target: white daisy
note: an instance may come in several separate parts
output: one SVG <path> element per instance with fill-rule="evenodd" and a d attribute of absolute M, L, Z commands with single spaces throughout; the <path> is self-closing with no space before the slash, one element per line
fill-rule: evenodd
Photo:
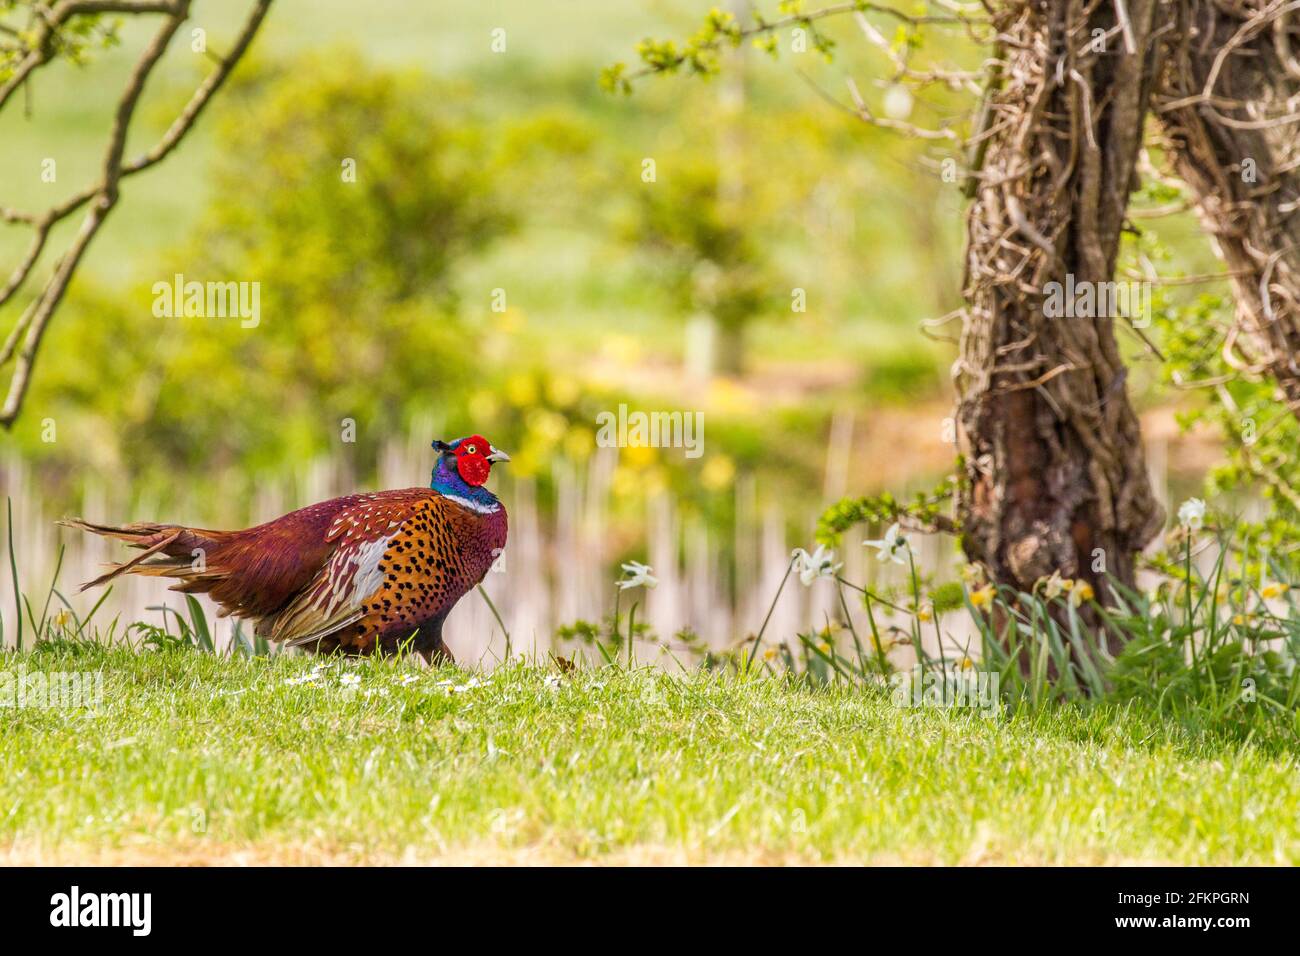
<path fill-rule="evenodd" d="M 448 694 L 454 694 L 465 693 L 477 687 L 483 686 L 484 682 L 478 676 L 473 676 L 465 684 L 454 684 L 450 681 L 440 682 L 440 686 L 446 686 Z"/>

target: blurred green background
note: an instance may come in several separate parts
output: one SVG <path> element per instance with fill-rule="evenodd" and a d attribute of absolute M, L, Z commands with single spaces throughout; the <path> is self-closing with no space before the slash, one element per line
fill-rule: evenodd
<path fill-rule="evenodd" d="M 326 456 L 359 485 L 373 484 L 384 443 L 482 432 L 514 454 L 513 474 L 537 479 L 544 506 L 556 462 L 581 466 L 592 453 L 596 414 L 626 400 L 635 408 L 704 411 L 708 454 L 691 461 L 672 449 L 623 449 L 613 489 L 633 502 L 666 490 L 713 525 L 728 526 L 739 480 L 812 509 L 841 494 L 926 487 L 951 464 L 948 370 L 957 322 L 923 335 L 921 324 L 960 307 L 963 224 L 959 183 L 945 182 L 938 168 L 947 148 L 872 128 L 827 98 L 847 102 L 846 76 L 878 110 L 890 89 L 887 61 L 846 18 L 825 28 L 838 42 L 834 64 L 814 53 L 731 54 L 721 79 L 650 78 L 626 98 L 599 89 L 601 67 L 634 57 L 640 38 L 689 35 L 707 9 L 695 2 L 314 2 L 277 0 L 248 58 L 175 156 L 123 185 L 124 199 L 95 243 L 49 335 L 23 418 L 5 440 L 32 470 L 51 509 L 76 508 L 86 476 L 158 508 L 184 499 L 193 521 L 246 521 L 259 486 Z M 2 202 L 33 210 L 92 180 L 117 92 L 150 25 L 126 24 L 120 47 L 41 73 L 25 105 L 0 117 Z M 255 329 L 221 318 L 155 318 L 151 287 L 180 273 L 190 280 L 260 282 L 261 322 Z M 150 85 L 128 154 L 156 140 L 210 64 L 180 36 Z M 197 2 L 193 18 L 217 52 L 232 38 L 245 5 Z M 1187 272 L 1214 267 L 1185 216 L 1160 224 Z M 959 118 L 972 102 L 965 91 L 945 91 L 913 106 L 919 123 Z M 1133 339 L 1135 392 L 1150 408 L 1158 375 Z M 969 66 L 980 61 L 960 35 L 936 36 L 937 56 Z M 16 260 L 27 234 L 13 226 L 0 233 L 4 261 Z M 57 183 L 41 182 L 41 159 L 57 160 Z M 506 50 L 492 52 L 492 30 L 505 29 Z M 356 160 L 356 182 L 341 176 L 343 160 Z M 343 441 L 345 421 L 355 421 L 355 442 Z"/>

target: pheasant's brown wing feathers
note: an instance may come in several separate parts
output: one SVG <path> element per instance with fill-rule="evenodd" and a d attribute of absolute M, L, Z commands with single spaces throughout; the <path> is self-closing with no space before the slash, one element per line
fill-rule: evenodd
<path fill-rule="evenodd" d="M 332 555 L 307 586 L 271 621 L 268 635 L 271 640 L 293 644 L 301 644 L 322 638 L 364 617 L 364 602 L 381 586 L 383 574 L 380 568 L 385 550 L 404 524 L 416 511 L 419 498 L 380 499 L 367 497 L 338 513 L 324 537 L 333 545 Z"/>
<path fill-rule="evenodd" d="M 439 494 L 421 489 L 415 497 L 340 514 L 332 533 L 341 545 L 313 584 L 272 624 L 271 638 L 325 650 L 339 649 L 352 653 L 368 653 L 378 643 L 395 648 L 429 622 L 440 622 L 463 595 L 482 579 L 504 542 L 504 524 L 498 540 L 481 532 L 479 516 Z"/>

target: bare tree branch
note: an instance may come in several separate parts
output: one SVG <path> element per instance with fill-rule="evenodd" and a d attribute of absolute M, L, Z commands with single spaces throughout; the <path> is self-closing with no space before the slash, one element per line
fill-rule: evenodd
<path fill-rule="evenodd" d="M 49 60 L 52 33 L 75 14 L 132 13 L 160 13 L 167 16 L 135 65 L 117 105 L 99 181 L 39 215 L 2 207 L 0 220 L 30 225 L 35 230 L 31 244 L 0 293 L 0 307 L 7 303 L 22 286 L 43 253 L 52 227 L 88 204 L 90 209 L 45 286 L 16 322 L 0 349 L 0 367 L 16 358 L 6 399 L 0 411 L 0 426 L 11 427 L 21 411 L 41 341 L 88 246 L 118 201 L 121 180 L 161 162 L 182 140 L 250 46 L 273 0 L 256 0 L 229 55 L 219 60 L 217 68 L 204 80 L 154 148 L 132 160 L 123 162 L 127 135 L 146 82 L 190 10 L 191 0 L 175 0 L 171 2 L 92 0 L 64 0 L 45 17 L 46 32 L 0 92 L 0 106 L 36 67 Z"/>

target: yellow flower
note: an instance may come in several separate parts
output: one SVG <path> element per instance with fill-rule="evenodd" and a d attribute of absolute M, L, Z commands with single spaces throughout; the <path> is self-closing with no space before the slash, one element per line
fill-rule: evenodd
<path fill-rule="evenodd" d="M 578 426 L 570 429 L 566 435 L 563 442 L 566 453 L 575 461 L 581 462 L 589 458 L 594 446 L 594 435 L 589 429 Z"/>
<path fill-rule="evenodd" d="M 567 431 L 568 423 L 562 415 L 545 409 L 536 409 L 527 414 L 526 424 L 535 437 L 547 446 L 553 446 L 561 440 Z"/>
<path fill-rule="evenodd" d="M 958 663 L 958 667 L 962 670 L 969 670 L 975 668 L 975 663 L 968 657 L 962 657 Z"/>
<path fill-rule="evenodd" d="M 52 620 L 53 627 L 59 630 L 63 630 L 70 626 L 74 621 L 73 615 L 66 609 L 57 611 Z"/>
<path fill-rule="evenodd" d="M 631 468 L 624 465 L 620 465 L 615 468 L 611 481 L 611 490 L 616 497 L 628 497 L 641 488 L 639 476 Z"/>
<path fill-rule="evenodd" d="M 989 606 L 992 602 L 997 591 L 993 585 L 987 585 L 970 593 L 970 601 L 973 606 L 977 608 L 981 608 Z"/>
<path fill-rule="evenodd" d="M 824 641 L 822 641 L 817 644 L 818 649 L 824 653 L 829 653 L 831 649 L 830 644 Z"/>
<path fill-rule="evenodd" d="M 721 414 L 739 416 L 753 412 L 757 403 L 753 392 L 749 389 L 723 378 L 717 378 L 710 384 L 708 392 L 708 401 L 712 409 Z"/>
<path fill-rule="evenodd" d="M 611 334 L 604 337 L 600 345 L 600 351 L 605 358 L 617 365 L 636 365 L 641 361 L 642 353 L 641 345 L 636 337 L 622 334 Z"/>
<path fill-rule="evenodd" d="M 661 466 L 653 466 L 643 470 L 640 482 L 640 489 L 648 499 L 652 499 L 667 489 L 669 478 L 667 471 Z"/>
<path fill-rule="evenodd" d="M 726 488 L 730 485 L 735 475 L 735 468 L 730 458 L 722 453 L 711 456 L 701 471 L 700 480 L 702 485 L 709 490 L 716 491 Z"/>
<path fill-rule="evenodd" d="M 564 376 L 558 376 L 549 380 L 546 387 L 548 396 L 553 403 L 560 407 L 567 407 L 571 405 L 579 398 L 581 389 L 577 381 L 572 378 Z"/>
<path fill-rule="evenodd" d="M 533 406 L 536 402 L 537 398 L 536 382 L 531 375 L 520 373 L 509 378 L 505 384 L 505 392 L 510 402 L 518 407 L 525 408 Z"/>
<path fill-rule="evenodd" d="M 1232 622 L 1235 625 L 1240 627 L 1245 626 L 1250 622 L 1251 615 L 1246 615 L 1238 614 L 1233 617 Z"/>
<path fill-rule="evenodd" d="M 772 660 L 776 658 L 777 653 L 774 648 L 769 648 L 764 651 L 764 658 L 767 660 Z"/>
<path fill-rule="evenodd" d="M 1090 584 L 1084 580 L 1080 579 L 1073 582 L 1073 586 L 1070 599 L 1072 604 L 1076 607 L 1080 606 L 1083 602 L 1094 599 L 1094 590 Z"/>
<path fill-rule="evenodd" d="M 923 607 L 917 611 L 916 615 L 919 620 L 923 622 L 930 622 L 933 618 L 933 613 L 930 607 Z"/>
<path fill-rule="evenodd" d="M 629 466 L 637 468 L 644 468 L 657 460 L 657 451 L 649 445 L 630 445 L 620 451 Z"/>
<path fill-rule="evenodd" d="M 496 419 L 499 408 L 499 401 L 495 395 L 487 391 L 479 391 L 472 395 L 468 403 L 468 410 L 471 417 L 475 422 L 484 422 Z"/>
<path fill-rule="evenodd" d="M 1264 599 L 1271 599 L 1281 596 L 1289 587 L 1285 584 L 1279 583 L 1270 583 L 1261 588 L 1261 594 Z"/>
<path fill-rule="evenodd" d="M 522 310 L 515 308 L 507 308 L 495 322 L 497 328 L 507 333 L 514 333 L 520 330 L 526 322 L 526 317 Z"/>

